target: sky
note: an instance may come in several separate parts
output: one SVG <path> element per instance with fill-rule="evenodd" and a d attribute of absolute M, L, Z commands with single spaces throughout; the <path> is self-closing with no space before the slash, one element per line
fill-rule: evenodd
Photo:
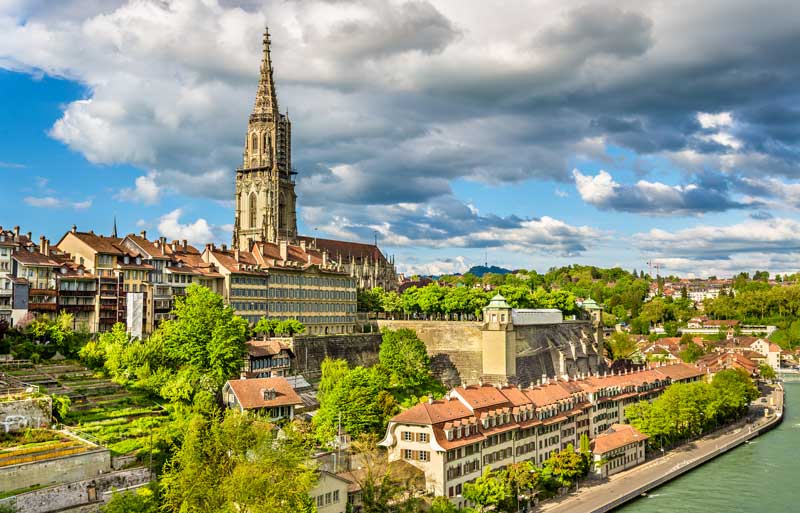
<path fill-rule="evenodd" d="M 257 86 L 264 26 L 269 26 L 279 106 L 291 116 L 301 234 L 378 243 L 404 273 L 438 274 L 464 271 L 477 263 L 538 270 L 574 263 L 641 269 L 656 261 L 664 274 L 701 277 L 759 270 L 787 273 L 800 271 L 800 116 L 799 1 L 592 1 L 510 0 L 499 3 L 456 0 L 291 0 L 259 2 L 212 0 L 0 0 L 0 224 L 58 239 L 71 227 L 109 234 L 116 217 L 119 233 L 146 232 L 196 243 L 231 241 L 235 168 L 241 164 L 244 137 Z"/>

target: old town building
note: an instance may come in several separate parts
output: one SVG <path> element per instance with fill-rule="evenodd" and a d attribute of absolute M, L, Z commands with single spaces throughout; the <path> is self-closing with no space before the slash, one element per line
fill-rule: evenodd
<path fill-rule="evenodd" d="M 584 377 L 576 380 L 549 379 L 528 388 L 484 384 L 454 388 L 441 400 L 419 404 L 395 416 L 389 423 L 386 434 L 380 445 L 387 448 L 390 461 L 403 460 L 424 471 L 428 490 L 436 495 L 448 496 L 456 505 L 465 506 L 465 501 L 461 496 L 464 484 L 479 477 L 484 467 L 490 464 L 494 469 L 525 460 L 540 464 L 554 451 L 567 448 L 570 443 L 577 448 L 583 434 L 594 440 L 625 420 L 625 407 L 636 402 L 655 398 L 671 383 L 695 381 L 703 378 L 703 371 L 694 366 L 680 363 L 624 373 Z"/>

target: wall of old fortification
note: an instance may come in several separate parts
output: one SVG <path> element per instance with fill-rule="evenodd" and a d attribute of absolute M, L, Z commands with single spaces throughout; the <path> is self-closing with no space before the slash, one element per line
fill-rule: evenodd
<path fill-rule="evenodd" d="M 574 377 L 579 374 L 598 371 L 598 362 L 593 330 L 590 321 L 568 321 L 560 324 L 523 326 L 515 327 L 517 358 L 517 381 L 523 387 L 540 380 L 543 376 L 550 377 L 561 376 L 565 374 Z"/>
<path fill-rule="evenodd" d="M 518 383 L 524 386 L 541 379 L 543 375 L 551 377 L 567 374 L 571 376 L 590 371 L 596 372 L 598 364 L 591 323 L 587 321 L 568 321 L 564 323 L 523 326 L 515 326 L 516 348 L 516 370 Z M 378 320 L 379 327 L 394 329 L 408 328 L 414 330 L 425 344 L 431 359 L 434 374 L 448 386 L 457 386 L 463 383 L 476 383 L 482 376 L 482 322 L 444 321 L 426 321 Z"/>
<path fill-rule="evenodd" d="M 482 357 L 481 348 L 482 334 L 481 329 L 482 323 L 467 321 L 429 321 L 379 320 L 378 324 L 381 329 L 385 327 L 395 330 L 405 328 L 412 329 L 425 344 L 431 360 L 433 372 L 446 386 L 459 386 L 463 383 L 475 383 L 481 378 L 482 368 Z"/>
<path fill-rule="evenodd" d="M 380 333 L 366 333 L 364 334 L 350 334 L 319 336 L 295 336 L 290 343 L 295 356 L 292 364 L 294 370 L 310 380 L 315 380 L 319 378 L 322 361 L 327 357 L 346 360 L 351 367 L 359 365 L 364 366 L 370 366 L 378 363 L 381 338 Z"/>

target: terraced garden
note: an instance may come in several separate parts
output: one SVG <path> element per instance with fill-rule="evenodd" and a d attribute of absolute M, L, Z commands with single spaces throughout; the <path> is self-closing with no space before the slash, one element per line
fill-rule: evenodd
<path fill-rule="evenodd" d="M 68 395 L 72 402 L 65 424 L 73 431 L 89 440 L 107 447 L 116 455 L 128 454 L 148 448 L 150 431 L 168 420 L 166 413 L 159 405 L 145 394 L 131 391 L 78 364 L 70 362 L 58 362 L 13 369 L 3 369 L 6 373 L 27 383 L 39 385 L 42 393 Z"/>

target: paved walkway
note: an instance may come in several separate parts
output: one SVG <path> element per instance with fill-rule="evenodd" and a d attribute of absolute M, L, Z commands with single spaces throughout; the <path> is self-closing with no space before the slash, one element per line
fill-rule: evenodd
<path fill-rule="evenodd" d="M 755 407 L 751 407 L 752 415 L 758 415 L 757 420 L 749 424 L 744 424 L 722 433 L 715 433 L 670 451 L 666 455 L 629 470 L 614 475 L 602 483 L 589 485 L 557 501 L 548 501 L 535 510 L 550 513 L 586 513 L 610 510 L 608 506 L 616 503 L 626 496 L 649 485 L 661 484 L 666 481 L 665 477 L 672 474 L 676 477 L 686 471 L 700 460 L 713 454 L 726 447 L 731 448 L 754 436 L 754 431 L 776 421 L 775 410 L 782 411 L 783 392 L 775 390 L 771 394 L 775 401 L 775 406 L 769 417 L 764 417 L 763 411 L 766 403 L 757 402 Z"/>

